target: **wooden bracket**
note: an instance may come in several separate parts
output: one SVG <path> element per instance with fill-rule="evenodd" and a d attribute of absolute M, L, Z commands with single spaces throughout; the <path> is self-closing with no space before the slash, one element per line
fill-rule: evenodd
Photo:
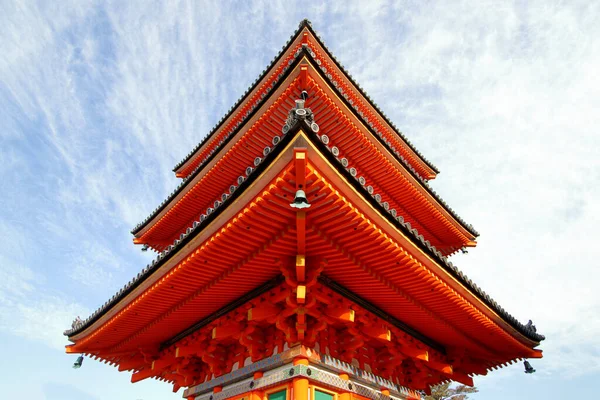
<path fill-rule="evenodd" d="M 448 375 L 452 375 L 453 373 L 453 369 L 452 365 L 440 362 L 429 360 L 425 365 L 435 370 L 445 374 Z"/>
<path fill-rule="evenodd" d="M 263 302 L 255 307 L 248 309 L 247 313 L 247 317 L 248 321 L 261 321 L 266 320 L 272 318 L 276 316 L 281 312 L 281 308 L 271 303 Z"/>
<path fill-rule="evenodd" d="M 324 313 L 328 316 L 344 322 L 349 322 L 354 323 L 355 313 L 353 309 L 342 307 L 328 307 L 324 309 Z"/>
<path fill-rule="evenodd" d="M 133 373 L 131 379 L 131 383 L 135 383 L 151 377 L 159 375 L 159 371 L 155 371 L 150 368 L 147 368 L 140 371 Z"/>
<path fill-rule="evenodd" d="M 216 340 L 229 338 L 232 337 L 234 338 L 239 337 L 240 333 L 243 329 L 243 327 L 241 324 L 232 322 L 224 325 L 213 328 L 212 333 L 212 339 L 216 339 Z"/>
<path fill-rule="evenodd" d="M 300 68 L 300 87 L 303 91 L 307 88 L 308 80 L 308 66 L 306 65 L 301 65 Z"/>
<path fill-rule="evenodd" d="M 120 362 L 119 364 L 118 371 L 124 371 L 134 369 L 138 369 L 144 366 L 145 364 L 144 357 L 140 355 L 136 355 L 128 360 Z"/>
<path fill-rule="evenodd" d="M 176 346 L 175 356 L 179 358 L 184 357 L 193 356 L 200 353 L 206 349 L 207 345 L 207 341 L 198 341 L 191 344 L 184 346 Z"/>
<path fill-rule="evenodd" d="M 473 379 L 469 376 L 465 374 L 460 372 L 454 371 L 453 374 L 448 376 L 450 380 L 451 379 L 455 381 L 471 387 L 475 385 L 474 384 Z"/>
<path fill-rule="evenodd" d="M 402 345 L 399 349 L 400 352 L 411 358 L 424 361 L 429 361 L 429 354 L 427 350 L 418 349 L 418 348 L 410 346 Z"/>
<path fill-rule="evenodd" d="M 366 327 L 361 328 L 361 331 L 368 336 L 381 341 L 387 341 L 387 342 L 391 341 L 391 332 L 388 328 L 384 327 L 370 327 L 364 326 Z"/>
<path fill-rule="evenodd" d="M 300 304 L 304 304 L 306 301 L 306 286 L 302 285 L 298 285 L 297 288 L 296 295 L 296 299 L 299 305 Z"/>
<path fill-rule="evenodd" d="M 296 277 L 298 282 L 300 283 L 304 283 L 306 279 L 306 259 L 304 255 L 299 253 L 296 257 Z"/>

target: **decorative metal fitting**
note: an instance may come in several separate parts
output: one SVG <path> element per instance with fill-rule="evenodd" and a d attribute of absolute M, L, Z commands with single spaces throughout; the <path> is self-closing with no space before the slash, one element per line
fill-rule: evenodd
<path fill-rule="evenodd" d="M 311 109 L 304 107 L 305 103 L 305 99 L 296 99 L 295 102 L 295 107 L 290 110 L 287 118 L 285 123 L 282 128 L 282 132 L 284 135 L 288 133 L 293 126 L 300 120 L 305 120 L 310 126 L 311 130 L 316 134 L 319 130 L 319 126 L 314 121 L 314 115 Z"/>
<path fill-rule="evenodd" d="M 300 189 L 296 192 L 294 200 L 290 205 L 291 207 L 299 209 L 308 208 L 312 205 L 310 204 L 309 204 L 304 191 Z"/>

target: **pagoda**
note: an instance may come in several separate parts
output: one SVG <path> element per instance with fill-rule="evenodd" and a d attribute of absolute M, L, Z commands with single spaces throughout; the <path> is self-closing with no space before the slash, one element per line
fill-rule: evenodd
<path fill-rule="evenodd" d="M 473 377 L 523 359 L 543 357 L 537 347 L 544 338 L 531 323 L 520 323 L 447 260 L 451 254 L 476 245 L 477 232 L 454 212 L 428 184 L 439 171 L 410 143 L 337 61 L 305 19 L 278 55 L 208 135 L 173 169 L 182 184 L 132 231 L 135 243 L 157 252 L 158 257 L 87 319 L 75 321 L 65 334 L 71 342 L 66 352 L 85 355 L 131 372 L 132 383 L 151 378 L 170 383 L 175 391 L 185 387 L 184 398 L 200 400 L 289 400 L 418 399 L 433 386 L 450 380 L 473 386 Z"/>

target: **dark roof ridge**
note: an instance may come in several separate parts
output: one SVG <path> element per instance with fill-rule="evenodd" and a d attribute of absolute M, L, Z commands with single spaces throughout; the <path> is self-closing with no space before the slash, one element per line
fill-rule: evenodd
<path fill-rule="evenodd" d="M 264 158 L 256 157 L 254 164 L 254 168 L 250 166 L 246 168 L 247 176 L 238 178 L 238 185 L 233 192 L 218 200 L 219 204 L 215 203 L 215 209 L 211 208 L 189 227 L 184 234 L 149 264 L 118 292 L 87 318 L 73 325 L 71 329 L 65 331 L 63 335 L 70 336 L 79 333 L 88 327 L 137 287 L 177 253 L 178 249 L 188 243 L 201 232 L 203 227 L 223 211 L 222 205 L 238 196 L 267 166 L 266 160 L 275 157 L 285 146 L 280 145 L 290 141 L 303 126 L 308 132 L 312 131 L 315 135 L 311 141 L 322 149 L 322 154 L 332 162 L 351 184 L 368 195 L 363 197 L 380 210 L 382 215 L 398 227 L 419 247 L 428 254 L 440 262 L 443 268 L 470 290 L 483 302 L 500 315 L 504 320 L 529 339 L 538 342 L 545 339 L 544 335 L 536 334 L 535 329 L 521 323 L 501 307 L 488 295 L 457 268 L 408 223 L 404 222 L 402 216 L 393 216 L 391 210 L 385 208 L 378 195 L 369 193 L 367 187 L 362 185 L 351 173 L 348 165 L 344 166 L 341 160 L 334 155 L 332 149 L 327 146 L 328 138 L 324 140 L 325 135 L 318 135 L 319 126 L 303 119 L 288 119 L 282 130 L 284 136 L 278 140 L 273 142 L 273 149 L 263 150 Z"/>

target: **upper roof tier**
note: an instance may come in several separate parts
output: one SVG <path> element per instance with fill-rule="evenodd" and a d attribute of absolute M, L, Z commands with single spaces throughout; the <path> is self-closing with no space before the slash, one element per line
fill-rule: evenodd
<path fill-rule="evenodd" d="M 233 125 L 232 130 L 212 134 L 214 140 L 204 146 L 196 160 L 200 161 L 175 190 L 154 212 L 134 229 L 135 241 L 161 251 L 183 233 L 190 223 L 213 206 L 217 196 L 228 189 L 229 181 L 243 175 L 245 166 L 257 156 L 256 152 L 268 145 L 279 133 L 288 111 L 303 90 L 308 92 L 307 106 L 320 114 L 322 130 L 332 141 L 337 152 L 348 162 L 352 162 L 358 178 L 369 182 L 370 191 L 379 193 L 384 202 L 445 255 L 467 246 L 474 246 L 477 233 L 473 227 L 462 220 L 435 192 L 409 161 L 386 135 L 382 124 L 360 107 L 352 85 L 334 77 L 334 67 L 331 60 L 318 49 L 316 40 L 311 38 L 309 29 L 304 27 L 301 42 L 280 63 L 284 68 L 275 67 L 276 79 L 267 81 L 256 94 L 258 100 L 248 109 L 241 107 L 244 118 L 236 122 L 235 118 L 225 125 Z"/>
<path fill-rule="evenodd" d="M 308 20 L 303 20 L 296 31 L 290 38 L 287 43 L 260 76 L 204 139 L 181 161 L 175 166 L 174 171 L 181 178 L 186 177 L 213 152 L 233 129 L 251 114 L 252 110 L 261 99 L 269 93 L 269 89 L 281 76 L 282 71 L 290 61 L 294 54 L 303 43 L 309 45 L 319 60 L 330 67 L 328 73 L 330 77 L 339 87 L 344 89 L 345 96 L 365 121 L 376 130 L 381 131 L 381 136 L 393 147 L 397 150 L 398 156 L 403 157 L 410 166 L 424 179 L 434 179 L 438 171 L 436 167 L 424 157 L 414 146 L 397 128 L 353 79 L 327 48 L 322 40 L 314 30 Z"/>

